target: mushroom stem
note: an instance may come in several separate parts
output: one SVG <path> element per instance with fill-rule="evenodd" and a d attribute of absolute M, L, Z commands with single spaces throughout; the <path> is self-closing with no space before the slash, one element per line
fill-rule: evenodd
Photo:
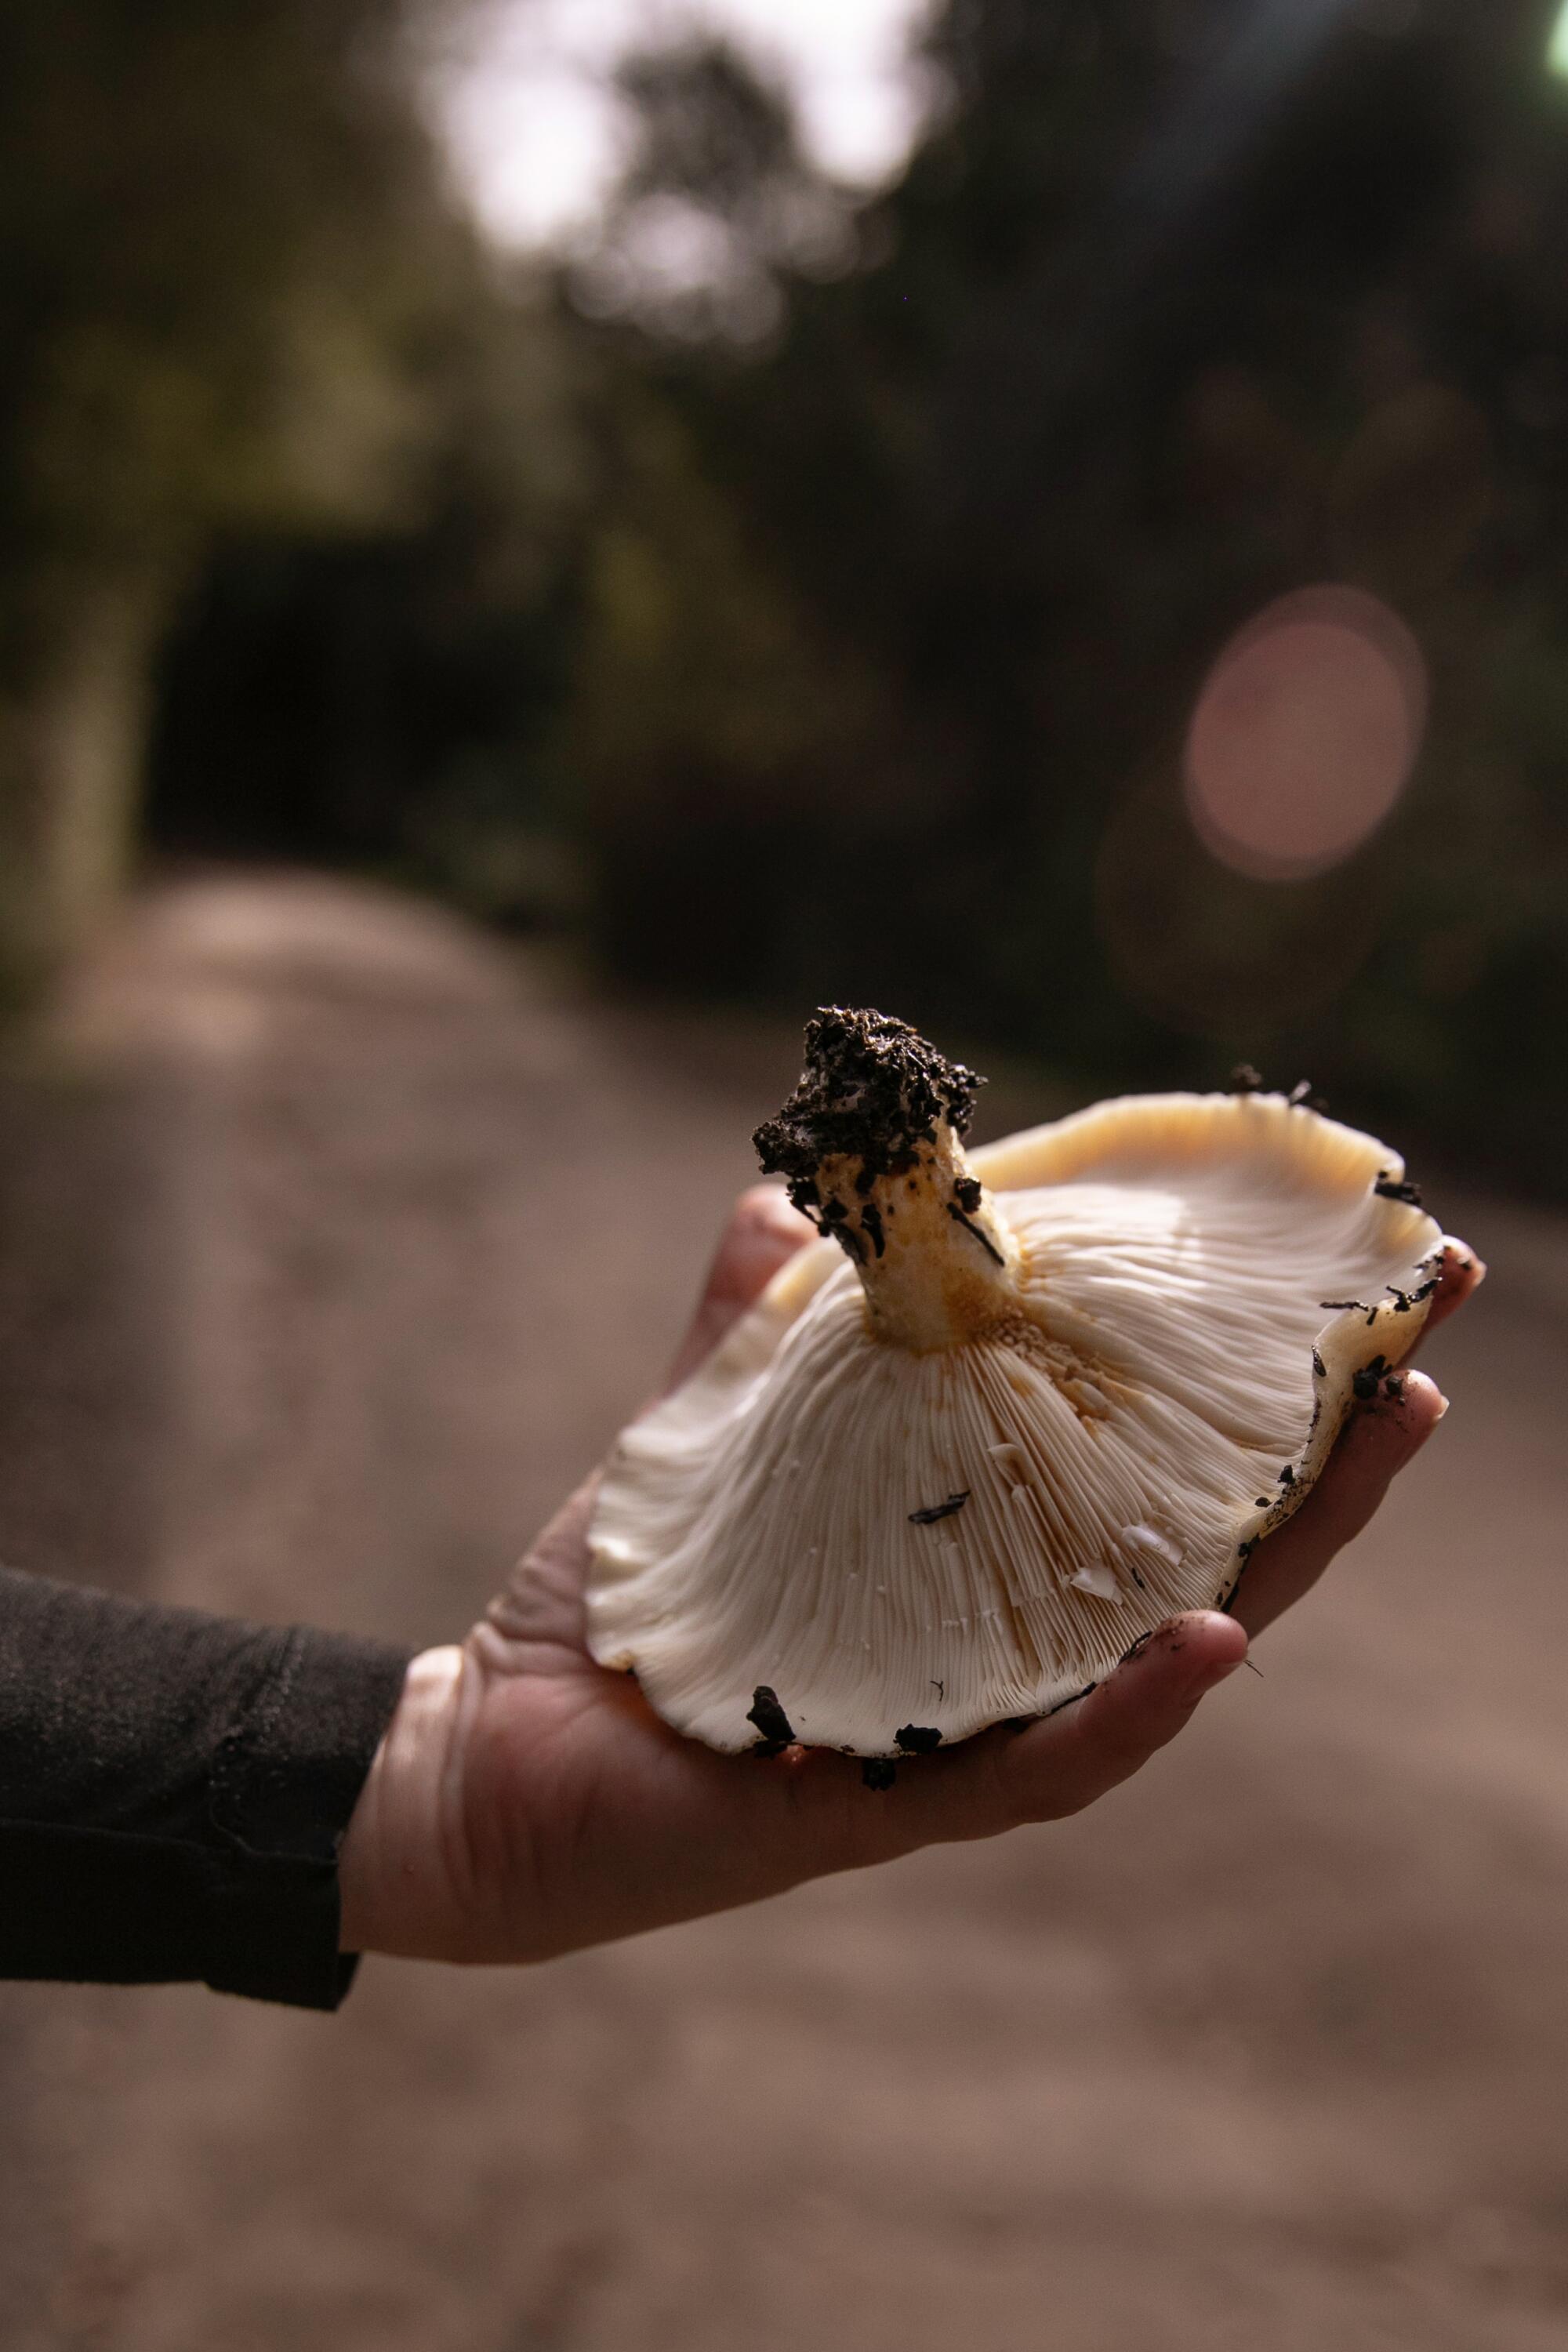
<path fill-rule="evenodd" d="M 879 1337 L 921 1353 L 962 1344 L 1015 1309 L 1019 1246 L 966 1160 L 963 1145 L 979 1078 L 961 1065 L 948 1062 L 908 1025 L 875 1013 L 830 1008 L 820 1011 L 805 1031 L 805 1067 L 793 1096 L 754 1136 L 763 1172 L 786 1175 L 790 1200 L 845 1248 L 861 1277 L 870 1327 Z"/>

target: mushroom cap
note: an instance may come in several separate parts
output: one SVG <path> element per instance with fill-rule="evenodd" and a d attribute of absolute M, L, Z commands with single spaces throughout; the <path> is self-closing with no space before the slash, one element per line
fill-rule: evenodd
<path fill-rule="evenodd" d="M 1408 1352 L 1425 1320 L 1439 1263 L 1440 1228 L 1401 1192 L 1404 1162 L 1378 1141 L 1275 1094 L 1123 1097 L 976 1150 L 969 1161 L 1019 1248 L 1016 1310 L 966 1343 L 917 1353 L 876 1334 L 854 1266 L 826 1240 L 793 1258 L 696 1374 L 620 1438 L 604 1476 L 590 1531 L 589 1649 L 602 1665 L 634 1671 L 655 1709 L 676 1727 L 725 1751 L 755 1745 L 759 1692 L 775 1695 L 766 1733 L 865 1756 L 888 1756 L 963 1738 L 996 1720 L 1044 1713 L 1100 1679 L 1140 1635 L 1181 1609 L 1226 1604 L 1251 1550 L 1308 1493 L 1356 1395 Z"/>

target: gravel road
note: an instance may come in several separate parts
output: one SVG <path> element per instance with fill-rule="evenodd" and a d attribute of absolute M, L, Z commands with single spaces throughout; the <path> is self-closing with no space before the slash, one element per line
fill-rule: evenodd
<path fill-rule="evenodd" d="M 823 1885 L 752 1911 L 513 1975 L 372 1961 L 335 2021 L 175 1989 L 0 1988 L 0 2338 L 7 2352 L 1563 2352 L 1568 2342 L 1568 1584 L 1561 1571 L 1568 1512 L 1568 1227 L 1500 1203 L 1436 1202 L 1494 1263 L 1481 1300 L 1430 1352 L 1456 1409 L 1373 1533 L 1142 1779 L 1079 1822 Z M 148 896 L 77 981 L 50 1048 L 1 1084 L 0 1550 L 19 1564 L 217 1607 L 437 1639 L 465 1624 L 523 1538 L 645 1391 L 669 1345 L 725 1203 L 750 1173 L 746 1135 L 794 1076 L 793 1038 L 721 1021 L 598 1006 L 429 909 L 307 877 L 215 877 Z"/>

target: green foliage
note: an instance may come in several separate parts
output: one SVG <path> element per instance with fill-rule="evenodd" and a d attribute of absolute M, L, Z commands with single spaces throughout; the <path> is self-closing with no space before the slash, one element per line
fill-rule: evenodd
<path fill-rule="evenodd" d="M 616 487 L 584 555 L 574 692 L 559 752 L 580 832 L 593 846 L 599 883 L 597 938 L 610 962 L 625 972 L 740 991 L 780 983 L 784 976 L 754 918 L 759 891 L 776 908 L 781 897 L 806 890 L 828 837 L 851 853 L 857 827 L 847 804 L 875 800 L 877 750 L 888 729 L 869 671 L 832 648 L 814 625 L 807 604 L 760 560 L 733 506 L 704 474 L 688 433 L 663 402 L 629 382 L 613 386 Z M 700 907 L 701 930 L 689 933 L 683 917 Z"/>
<path fill-rule="evenodd" d="M 628 817 L 663 849 L 654 918 L 629 922 L 615 882 L 616 950 L 641 972 L 858 995 L 1045 1055 L 1092 1085 L 1215 1079 L 1243 1055 L 1292 1076 L 1304 1065 L 1356 1108 L 1474 1146 L 1479 1109 L 1503 1150 L 1562 1139 L 1562 1088 L 1542 1080 L 1568 1007 L 1568 583 L 1562 557 L 1568 337 L 1558 266 L 1568 219 L 1568 161 L 1526 0 L 1480 17 L 1453 0 L 1406 24 L 1362 9 L 1142 0 L 948 0 L 930 44 L 950 95 L 900 183 L 855 218 L 856 267 L 830 279 L 773 258 L 784 313 L 755 350 L 710 318 L 705 341 L 641 300 L 594 333 L 602 375 L 636 391 L 605 410 L 609 443 L 571 740 L 586 787 L 589 835 L 602 873 L 620 871 Z M 1251 882 L 1218 866 L 1192 834 L 1180 796 L 1184 725 L 1206 669 L 1233 630 L 1281 592 L 1325 579 L 1365 586 L 1394 604 L 1424 645 L 1434 687 L 1427 745 L 1404 808 L 1355 859 L 1310 884 Z M 682 124 L 715 80 L 689 49 L 626 82 L 649 99 L 624 200 L 634 213 L 652 190 L 727 213 L 742 242 L 763 203 Z M 762 176 L 784 154 L 775 98 Z"/>
<path fill-rule="evenodd" d="M 418 106 L 416 50 L 442 0 L 16 0 L 0 39 L 0 950 L 45 960 L 101 906 L 127 856 L 149 711 L 158 835 L 184 845 L 279 849 L 394 869 L 514 923 L 590 914 L 603 954 L 624 976 L 687 989 L 868 1002 L 1054 1063 L 1085 1087 L 1212 1080 L 1240 1057 L 1319 1078 L 1353 1114 L 1550 1157 L 1563 1122 L 1555 1040 L 1568 1009 L 1568 121 L 1536 0 L 1429 0 L 1417 14 L 1302 0 L 946 0 L 929 33 L 944 99 L 896 186 L 857 203 L 809 164 L 784 89 L 723 43 L 688 39 L 622 67 L 635 136 L 598 236 L 550 292 L 485 255 L 451 203 Z M 1427 744 L 1405 804 L 1357 857 L 1308 883 L 1247 880 L 1198 842 L 1182 799 L 1184 736 L 1200 684 L 1229 635 L 1279 593 L 1321 580 L 1352 583 L 1391 602 L 1422 643 L 1433 687 Z"/>
<path fill-rule="evenodd" d="M 303 535 L 280 529 L 225 534 L 186 593 L 161 664 L 159 713 L 152 747 L 150 816 L 156 839 L 186 852 L 272 855 L 369 866 L 446 893 L 485 918 L 524 925 L 564 916 L 581 904 L 582 885 L 554 798 L 549 740 L 577 607 L 572 586 L 588 457 L 575 412 L 578 368 L 552 307 L 528 278 L 496 278 L 468 290 L 427 341 L 421 367 L 433 414 L 407 497 L 372 528 Z"/>
<path fill-rule="evenodd" d="M 0 16 L 0 957 L 45 965 L 89 919 L 121 870 L 131 837 L 152 667 L 180 584 L 216 531 L 363 530 L 416 509 L 453 323 L 480 282 L 480 257 L 450 207 L 412 91 L 411 8 L 401 0 L 276 0 L 216 10 L 201 0 L 17 0 Z"/>

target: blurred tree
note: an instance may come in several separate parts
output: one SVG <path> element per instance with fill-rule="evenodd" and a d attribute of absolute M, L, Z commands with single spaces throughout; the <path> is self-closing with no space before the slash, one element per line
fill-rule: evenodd
<path fill-rule="evenodd" d="M 847 984 L 1040 1051 L 1095 1083 L 1211 1077 L 1244 1054 L 1339 1081 L 1352 1103 L 1458 1130 L 1458 1104 L 1487 1101 L 1501 1135 L 1562 1127 L 1561 1092 L 1521 1087 L 1568 1011 L 1568 812 L 1559 673 L 1568 615 L 1562 514 L 1568 328 L 1557 261 L 1568 219 L 1568 121 L 1542 65 L 1552 12 L 1544 0 L 1393 6 L 1361 0 L 946 0 L 928 44 L 946 93 L 900 182 L 853 216 L 854 268 L 814 276 L 774 243 L 764 264 L 784 311 L 752 345 L 716 311 L 670 314 L 626 238 L 623 276 L 589 288 L 605 368 L 633 384 L 604 532 L 644 497 L 634 444 L 677 447 L 692 499 L 747 580 L 705 600 L 699 626 L 709 690 L 653 794 L 675 841 L 695 834 L 680 780 L 702 772 L 705 820 L 747 811 L 747 851 L 718 870 L 680 856 L 689 962 L 722 892 L 722 936 L 750 935 L 756 976 L 800 973 L 821 994 Z M 1425 644 L 1436 690 L 1427 751 L 1403 811 L 1360 856 L 1312 885 L 1250 883 L 1215 864 L 1183 815 L 1180 747 L 1196 689 L 1229 633 L 1280 592 L 1325 578 L 1359 583 L 1394 602 Z M 622 209 L 675 187 L 726 222 L 714 249 L 752 249 L 781 152 L 777 93 L 737 100 L 738 61 L 699 73 L 690 49 L 625 80 L 641 112 Z M 788 791 L 762 801 L 736 747 L 757 699 L 755 667 L 731 657 L 760 602 L 793 613 L 790 701 L 833 714 L 832 677 L 854 675 L 866 723 L 848 762 L 827 738 L 792 755 L 819 838 L 803 852 Z M 720 171 L 688 116 L 709 103 L 724 121 Z"/>
<path fill-rule="evenodd" d="M 0 939 L 13 977 L 43 969 L 79 935 L 121 877 L 132 832 L 154 657 L 180 590 L 214 531 L 244 528 L 339 529 L 384 518 L 412 495 L 412 463 L 429 437 L 431 349 L 478 260 L 448 199 L 414 98 L 413 0 L 272 0 L 237 11 L 184 0 L 15 0 L 0 16 Z"/>
<path fill-rule="evenodd" d="M 372 868 L 444 892 L 487 919 L 525 924 L 580 912 L 581 887 L 555 793 L 549 735 L 579 605 L 573 581 L 586 457 L 574 415 L 576 366 L 545 289 L 529 271 L 496 268 L 447 279 L 445 310 L 422 337 L 420 375 L 427 417 L 403 495 L 363 525 L 300 530 L 279 520 L 225 532 L 184 594 L 162 662 L 150 762 L 149 829 L 158 847 L 215 855 L 299 857 Z"/>
<path fill-rule="evenodd" d="M 897 730 L 879 679 L 854 638 L 834 631 L 819 582 L 788 575 L 752 499 L 724 466 L 722 409 L 749 374 L 745 363 L 783 324 L 786 292 L 843 274 L 854 253 L 849 205 L 805 159 L 788 93 L 719 39 L 627 57 L 616 78 L 633 123 L 625 166 L 593 244 L 576 258 L 569 281 L 578 308 L 606 323 L 594 340 L 591 407 L 599 457 L 597 500 L 580 562 L 580 625 L 560 759 L 595 871 L 599 948 L 619 972 L 680 987 L 750 993 L 800 984 L 799 912 L 830 897 L 821 848 L 827 838 L 852 869 L 858 846 L 897 825 L 902 782 L 891 770 Z M 720 412 L 703 414 L 700 388 L 711 375 Z"/>
<path fill-rule="evenodd" d="M 23 2 L 0 20 L 0 318 L 8 360 L 0 389 L 0 923 L 14 962 L 46 961 L 100 902 L 123 857 L 155 678 L 154 811 L 162 839 L 389 865 L 513 921 L 568 906 L 586 849 L 605 952 L 624 975 L 699 988 L 862 997 L 1071 1065 L 1089 1085 L 1209 1078 L 1239 1057 L 1313 1069 L 1364 1111 L 1538 1140 L 1562 1119 L 1558 1092 L 1529 1085 L 1568 1009 L 1568 787 L 1564 787 L 1568 315 L 1557 258 L 1568 217 L 1568 99 L 1542 72 L 1549 1 L 1381 0 L 945 0 L 928 34 L 942 99 L 899 182 L 858 204 L 809 163 L 784 89 L 726 43 L 694 39 L 626 60 L 626 164 L 598 233 L 549 290 L 483 253 L 449 199 L 419 114 L 415 33 L 443 18 L 443 0 L 277 0 L 235 16 L 184 0 Z M 1182 801 L 1183 733 L 1204 675 L 1232 631 L 1280 593 L 1321 579 L 1354 582 L 1394 604 L 1425 645 L 1436 688 L 1428 746 L 1407 803 L 1363 852 L 1311 884 L 1249 881 L 1215 862 Z"/>
<path fill-rule="evenodd" d="M 578 300 L 589 311 L 632 318 L 653 332 L 695 341 L 711 337 L 760 344 L 781 324 L 790 278 L 843 275 L 855 254 L 850 204 L 804 155 L 792 102 L 784 87 L 721 37 L 690 37 L 671 49 L 635 49 L 616 68 L 614 86 L 633 123 L 629 151 L 597 233 L 576 257 L 573 276 Z"/>
<path fill-rule="evenodd" d="M 574 693 L 559 751 L 597 875 L 597 942 L 619 973 L 677 987 L 742 993 L 790 987 L 800 977 L 785 961 L 789 910 L 821 900 L 826 842 L 851 866 L 860 841 L 885 832 L 886 748 L 892 731 L 873 676 L 850 646 L 834 650 L 813 622 L 809 605 L 756 552 L 742 518 L 706 476 L 681 423 L 640 384 L 613 382 L 616 478 L 584 560 Z"/>

